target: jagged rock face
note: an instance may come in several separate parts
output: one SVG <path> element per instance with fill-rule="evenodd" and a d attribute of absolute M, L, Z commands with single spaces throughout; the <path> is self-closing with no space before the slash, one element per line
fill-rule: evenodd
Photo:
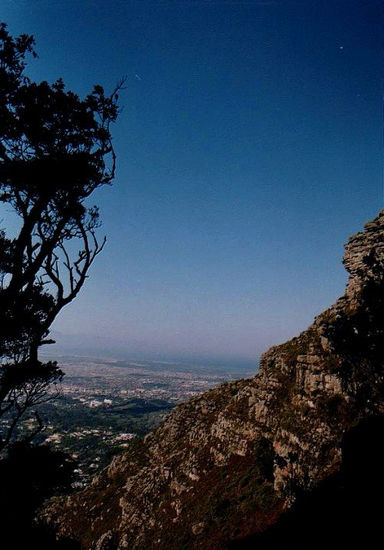
<path fill-rule="evenodd" d="M 208 550 L 225 548 L 228 542 L 265 529 L 276 521 L 280 514 L 292 504 L 299 489 L 312 487 L 337 470 L 341 459 L 341 443 L 344 433 L 364 418 L 384 412 L 384 379 L 383 375 L 384 335 L 384 211 L 348 242 L 343 262 L 350 275 L 345 295 L 316 319 L 306 331 L 288 342 L 270 349 L 261 359 L 259 372 L 254 378 L 224 384 L 174 409 L 162 425 L 131 447 L 127 453 L 114 459 L 110 466 L 84 491 L 53 503 L 45 513 L 46 519 L 57 528 L 60 536 L 69 536 L 80 541 L 86 550 L 198 548 Z"/>

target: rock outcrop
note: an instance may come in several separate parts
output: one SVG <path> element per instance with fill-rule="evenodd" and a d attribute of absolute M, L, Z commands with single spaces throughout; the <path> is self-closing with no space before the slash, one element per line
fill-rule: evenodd
<path fill-rule="evenodd" d="M 346 292 L 334 305 L 317 317 L 312 325 L 296 338 L 272 348 L 261 357 L 259 373 L 254 378 L 224 384 L 174 409 L 162 425 L 133 445 L 126 454 L 116 457 L 108 468 L 95 479 L 90 487 L 63 500 L 52 503 L 44 515 L 57 529 L 59 535 L 79 540 L 85 550 L 146 549 L 225 549 L 229 542 L 266 530 L 283 512 L 291 507 L 298 493 L 316 486 L 339 469 L 341 461 L 341 446 L 344 434 L 363 419 L 384 413 L 384 211 L 346 244 L 344 264 L 350 275 Z"/>

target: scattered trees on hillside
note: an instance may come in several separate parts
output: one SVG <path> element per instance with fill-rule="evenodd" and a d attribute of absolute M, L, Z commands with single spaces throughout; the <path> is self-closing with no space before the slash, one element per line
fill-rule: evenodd
<path fill-rule="evenodd" d="M 110 126 L 116 119 L 118 112 L 117 102 L 120 83 L 109 97 L 100 86 L 95 86 L 90 94 L 83 99 L 67 89 L 61 79 L 52 84 L 32 82 L 25 74 L 25 59 L 28 53 L 36 57 L 33 37 L 25 35 L 14 38 L 10 35 L 5 24 L 0 25 L 0 201 L 15 214 L 16 231 L 8 232 L 0 219 L 0 419 L 8 418 L 8 422 L 0 427 L 0 453 L 10 445 L 19 422 L 24 413 L 50 397 L 48 389 L 64 375 L 55 362 L 41 362 L 37 356 L 40 346 L 53 342 L 49 338 L 50 327 L 60 311 L 77 296 L 84 283 L 91 265 L 104 246 L 105 238 L 100 242 L 95 232 L 99 226 L 99 213 L 97 207 L 88 207 L 88 199 L 97 188 L 112 181 L 115 171 L 115 156 L 111 141 Z M 41 430 L 41 422 L 36 412 L 37 430 Z"/>

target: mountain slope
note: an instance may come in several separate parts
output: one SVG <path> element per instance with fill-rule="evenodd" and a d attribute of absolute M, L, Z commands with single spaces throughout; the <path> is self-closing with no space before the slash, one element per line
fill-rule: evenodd
<path fill-rule="evenodd" d="M 384 211 L 346 244 L 344 264 L 350 275 L 346 292 L 334 305 L 317 317 L 312 325 L 297 337 L 268 351 L 261 359 L 259 372 L 254 378 L 224 384 L 174 409 L 164 423 L 130 448 L 127 453 L 114 459 L 110 466 L 84 491 L 53 503 L 45 513 L 46 520 L 55 526 L 60 536 L 68 536 L 80 541 L 84 549 L 104 550 L 123 549 L 225 549 L 229 543 L 267 529 L 294 503 L 298 494 L 317 486 L 340 469 L 343 435 L 363 419 L 382 414 L 384 407 L 384 385 L 383 368 L 384 344 Z"/>

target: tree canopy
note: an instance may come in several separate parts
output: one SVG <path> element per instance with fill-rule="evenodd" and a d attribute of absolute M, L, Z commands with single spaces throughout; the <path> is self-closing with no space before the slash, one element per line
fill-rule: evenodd
<path fill-rule="evenodd" d="M 47 391 L 51 384 L 56 382 L 64 375 L 55 362 L 42 363 L 37 357 L 40 346 L 53 342 L 48 337 L 52 323 L 60 311 L 77 296 L 84 283 L 91 265 L 104 246 L 105 238 L 100 241 L 96 233 L 100 224 L 98 208 L 88 204 L 90 195 L 99 187 L 111 183 L 115 172 L 115 159 L 109 126 L 116 120 L 119 84 L 108 96 L 99 84 L 83 99 L 65 87 L 61 78 L 52 84 L 45 81 L 38 83 L 31 81 L 25 73 L 27 55 L 36 56 L 33 37 L 25 34 L 13 39 L 4 23 L 0 27 L 0 201 L 12 209 L 18 220 L 18 230 L 11 235 L 0 225 L 0 417 L 5 416 L 10 420 L 0 438 L 0 451 L 9 444 L 20 419 L 25 412 L 49 397 Z"/>

